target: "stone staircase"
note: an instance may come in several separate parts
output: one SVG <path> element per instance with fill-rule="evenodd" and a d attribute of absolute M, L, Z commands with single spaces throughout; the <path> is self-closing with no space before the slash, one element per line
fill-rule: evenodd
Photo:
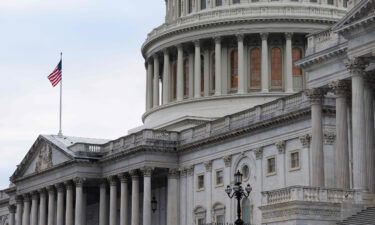
<path fill-rule="evenodd" d="M 375 225 L 375 207 L 371 207 L 366 209 L 346 219 L 341 222 L 337 223 L 337 225 Z"/>

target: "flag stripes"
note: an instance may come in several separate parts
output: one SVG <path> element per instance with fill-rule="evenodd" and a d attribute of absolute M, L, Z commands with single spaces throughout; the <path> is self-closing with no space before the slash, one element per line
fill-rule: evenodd
<path fill-rule="evenodd" d="M 50 81 L 53 87 L 55 87 L 62 79 L 62 60 L 60 60 L 59 64 L 57 66 L 54 70 L 48 77 L 48 78 Z"/>

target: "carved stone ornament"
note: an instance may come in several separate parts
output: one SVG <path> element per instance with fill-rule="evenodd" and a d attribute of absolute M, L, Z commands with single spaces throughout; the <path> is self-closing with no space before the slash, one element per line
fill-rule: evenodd
<path fill-rule="evenodd" d="M 129 173 L 132 178 L 132 179 L 137 178 L 139 178 L 140 174 L 139 170 L 137 169 L 133 169 L 135 170 L 131 170 Z"/>
<path fill-rule="evenodd" d="M 178 178 L 179 174 L 179 170 L 175 168 L 170 168 L 168 171 L 168 178 L 175 178 L 173 179 Z"/>
<path fill-rule="evenodd" d="M 349 94 L 350 96 L 350 85 L 349 81 L 345 80 L 337 80 L 339 81 L 334 81 L 329 84 L 329 88 L 331 88 L 334 92 L 336 96 L 341 97 L 348 97 Z"/>
<path fill-rule="evenodd" d="M 128 183 L 129 181 L 129 179 L 128 174 L 124 173 L 122 173 L 118 175 L 118 179 L 119 179 L 121 183 Z M 103 182 L 105 186 L 106 183 L 107 182 Z"/>
<path fill-rule="evenodd" d="M 256 157 L 256 159 L 262 159 L 263 155 L 263 147 L 260 147 L 256 148 L 253 150 Z"/>
<path fill-rule="evenodd" d="M 336 138 L 336 134 L 332 132 L 325 132 L 324 135 L 324 144 L 328 145 L 332 145 L 335 141 Z"/>
<path fill-rule="evenodd" d="M 226 156 L 223 157 L 223 158 L 225 165 L 225 167 L 230 167 L 232 162 L 232 156 L 230 155 Z"/>
<path fill-rule="evenodd" d="M 346 64 L 347 69 L 352 73 L 352 76 L 364 75 L 364 71 L 369 64 L 369 62 L 366 58 L 356 57 L 357 58 L 348 59 L 347 63 Z"/>
<path fill-rule="evenodd" d="M 299 139 L 301 143 L 304 148 L 308 148 L 310 145 L 311 140 L 311 136 L 310 134 L 306 134 L 304 135 L 299 137 Z"/>
<path fill-rule="evenodd" d="M 285 37 L 287 40 L 291 40 L 293 36 L 293 33 L 289 32 L 287 32 L 286 34 L 285 32 Z"/>
<path fill-rule="evenodd" d="M 309 98 L 311 104 L 321 104 L 323 100 L 325 93 L 326 95 L 326 90 L 322 88 L 311 88 L 313 89 L 308 89 L 305 91 L 305 95 Z"/>
<path fill-rule="evenodd" d="M 75 179 L 74 177 L 74 182 L 77 188 L 78 187 L 83 187 L 84 183 L 85 183 L 86 179 L 81 177 L 76 177 Z"/>
<path fill-rule="evenodd" d="M 270 34 L 266 33 L 260 33 L 261 39 L 263 40 L 267 40 L 268 39 L 268 35 Z"/>
<path fill-rule="evenodd" d="M 8 207 L 10 215 L 11 214 L 17 213 L 16 212 L 16 206 L 14 205 L 9 205 Z"/>
<path fill-rule="evenodd" d="M 35 172 L 40 172 L 47 169 L 52 167 L 53 166 L 52 157 L 52 147 L 49 145 L 47 144 L 42 147 L 42 148 L 39 152 L 37 161 L 36 163 Z"/>
<path fill-rule="evenodd" d="M 285 153 L 286 142 L 284 141 L 279 141 L 275 143 L 276 148 L 278 149 L 278 153 L 283 154 L 281 153 Z"/>
<path fill-rule="evenodd" d="M 193 176 L 194 172 L 194 166 L 191 166 L 186 168 L 187 174 L 189 176 Z"/>
<path fill-rule="evenodd" d="M 186 177 L 187 175 L 187 169 L 185 168 L 181 168 L 179 169 L 180 173 L 180 177 Z"/>
<path fill-rule="evenodd" d="M 140 169 L 143 175 L 143 176 L 150 177 L 152 173 L 153 169 L 152 167 L 144 167 Z"/>
<path fill-rule="evenodd" d="M 204 162 L 204 166 L 205 166 L 207 172 L 213 171 L 212 170 L 212 161 L 211 160 L 209 161 Z"/>

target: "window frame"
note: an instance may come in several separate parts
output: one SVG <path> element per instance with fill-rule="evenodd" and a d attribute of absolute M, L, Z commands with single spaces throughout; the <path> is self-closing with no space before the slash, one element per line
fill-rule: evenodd
<path fill-rule="evenodd" d="M 241 166 L 241 170 L 240 170 L 243 175 L 243 182 L 247 182 L 250 178 L 251 174 L 251 172 L 250 168 L 248 164 L 244 164 Z M 249 176 L 245 177 L 243 170 L 245 166 L 248 168 L 248 175 Z"/>
<path fill-rule="evenodd" d="M 212 96 L 215 92 L 215 87 L 216 71 L 216 67 L 215 60 L 216 62 L 215 56 L 216 58 L 215 51 L 211 51 L 210 53 L 209 68 L 209 77 L 210 75 L 209 81 L 210 85 L 209 86 L 210 93 Z"/>
<path fill-rule="evenodd" d="M 200 173 L 196 175 L 196 188 L 197 192 L 200 192 L 205 190 L 205 173 Z M 199 185 L 199 177 L 203 177 L 203 185 L 201 188 Z"/>
<path fill-rule="evenodd" d="M 267 178 L 269 176 L 273 176 L 277 174 L 277 159 L 276 155 L 272 155 L 267 157 L 266 158 L 266 174 Z M 274 171 L 269 171 L 270 167 L 269 162 L 269 160 L 273 159 L 274 159 Z"/>
<path fill-rule="evenodd" d="M 222 168 L 218 168 L 220 169 L 216 169 L 215 172 L 215 186 L 216 188 L 220 187 L 223 187 L 224 185 L 224 169 Z M 222 183 L 220 184 L 217 183 L 217 178 L 218 172 L 222 172 Z"/>
<path fill-rule="evenodd" d="M 247 73 L 248 81 L 248 87 L 250 91 L 261 91 L 262 83 L 262 51 L 261 46 L 255 45 L 257 46 L 253 46 L 249 47 L 247 55 L 248 55 L 248 61 L 247 59 L 248 67 Z M 260 85 L 258 86 L 253 86 L 251 85 L 252 71 L 252 65 L 251 54 L 254 49 L 259 49 L 260 51 Z"/>
<path fill-rule="evenodd" d="M 237 93 L 238 87 L 238 59 L 239 61 L 238 54 L 238 48 L 234 47 L 230 48 L 228 48 L 228 83 L 228 89 L 229 93 Z M 235 50 L 237 53 L 237 64 L 236 66 L 234 61 L 233 65 L 234 67 L 233 69 L 237 68 L 237 85 L 236 87 L 232 87 L 232 54 Z"/>
<path fill-rule="evenodd" d="M 275 45 L 270 45 L 268 50 L 268 54 L 269 74 L 268 87 L 270 91 L 282 91 L 284 90 L 285 76 L 285 54 L 285 50 L 284 46 L 277 44 Z M 275 48 L 279 48 L 281 51 L 281 55 L 280 53 L 281 59 L 281 86 L 273 86 L 272 83 L 272 50 Z"/>
<path fill-rule="evenodd" d="M 301 151 L 298 149 L 290 151 L 289 152 L 289 171 L 292 171 L 290 172 L 294 171 L 301 170 Z M 296 167 L 292 167 L 292 154 L 294 154 L 297 153 L 298 155 L 298 166 Z"/>

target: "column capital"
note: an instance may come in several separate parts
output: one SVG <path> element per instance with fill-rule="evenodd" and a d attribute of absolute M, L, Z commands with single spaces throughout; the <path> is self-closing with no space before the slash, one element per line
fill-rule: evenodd
<path fill-rule="evenodd" d="M 222 38 L 221 36 L 214 36 L 213 38 L 216 44 L 221 44 Z"/>
<path fill-rule="evenodd" d="M 74 177 L 74 182 L 77 188 L 78 187 L 83 187 L 84 183 L 85 183 L 86 179 L 81 177 L 76 177 L 75 179 Z"/>
<path fill-rule="evenodd" d="M 12 214 L 16 213 L 16 206 L 14 205 L 10 205 L 9 204 L 8 209 L 11 215 Z"/>
<path fill-rule="evenodd" d="M 369 64 L 369 62 L 367 59 L 359 57 L 354 57 L 356 58 L 349 59 L 347 60 L 346 65 L 347 69 L 353 74 L 350 75 L 355 76 L 364 75 L 364 72 L 366 68 Z"/>
<path fill-rule="evenodd" d="M 225 167 L 230 167 L 232 163 L 232 155 L 226 155 L 228 156 L 224 156 L 223 158 L 224 164 L 225 162 Z"/>
<path fill-rule="evenodd" d="M 176 47 L 177 49 L 182 51 L 183 49 L 183 44 L 179 43 L 181 44 L 177 44 Z"/>
<path fill-rule="evenodd" d="M 41 196 L 46 195 L 47 191 L 45 188 L 42 188 L 38 190 L 39 195 Z"/>
<path fill-rule="evenodd" d="M 17 204 L 22 204 L 23 202 L 23 197 L 19 195 L 18 197 L 17 195 L 15 199 Z"/>
<path fill-rule="evenodd" d="M 325 93 L 326 95 L 326 90 L 322 88 L 311 88 L 313 89 L 309 89 L 305 90 L 305 95 L 310 99 L 310 103 L 313 104 L 321 104 L 323 100 Z"/>
<path fill-rule="evenodd" d="M 129 175 L 126 173 L 122 173 L 118 175 L 118 179 L 120 180 L 120 183 L 128 183 L 129 181 Z"/>
<path fill-rule="evenodd" d="M 185 168 L 180 168 L 179 172 L 180 170 L 180 177 L 187 177 L 187 169 Z"/>
<path fill-rule="evenodd" d="M 187 175 L 189 176 L 193 176 L 194 172 L 194 166 L 190 166 L 186 168 Z"/>
<path fill-rule="evenodd" d="M 267 40 L 269 35 L 269 33 L 260 33 L 261 40 L 264 41 L 262 40 Z"/>
<path fill-rule="evenodd" d="M 110 186 L 116 186 L 117 184 L 117 176 L 111 176 L 107 178 Z"/>
<path fill-rule="evenodd" d="M 286 40 L 291 40 L 293 36 L 293 33 L 291 32 L 286 32 L 285 35 Z"/>
<path fill-rule="evenodd" d="M 51 185 L 47 187 L 48 194 L 49 193 L 54 193 L 55 192 L 55 188 L 54 185 Z"/>
<path fill-rule="evenodd" d="M 256 148 L 253 150 L 256 157 L 256 159 L 262 159 L 263 155 L 263 147 L 260 147 Z"/>
<path fill-rule="evenodd" d="M 332 89 L 337 97 L 347 97 L 350 92 L 350 85 L 349 81 L 345 80 L 338 80 L 336 81 L 330 82 L 328 86 Z"/>
<path fill-rule="evenodd" d="M 28 194 L 24 194 L 22 195 L 23 197 L 23 202 L 30 202 L 31 198 L 30 200 L 30 195 Z"/>
<path fill-rule="evenodd" d="M 132 178 L 132 179 L 137 178 L 139 178 L 140 174 L 139 169 L 134 169 L 129 172 L 129 173 Z"/>
<path fill-rule="evenodd" d="M 201 41 L 200 40 L 196 40 L 194 41 L 193 42 L 195 47 L 200 47 L 201 43 Z"/>
<path fill-rule="evenodd" d="M 204 167 L 205 165 L 206 172 L 211 172 L 212 170 L 212 160 L 211 160 L 204 162 Z"/>
<path fill-rule="evenodd" d="M 165 48 L 162 50 L 164 55 L 168 55 L 169 53 L 169 49 L 167 48 Z"/>
<path fill-rule="evenodd" d="M 333 142 L 334 144 L 336 138 L 336 134 L 333 132 L 325 132 L 323 137 L 324 139 L 324 144 L 329 145 L 333 145 Z"/>
<path fill-rule="evenodd" d="M 154 169 L 155 168 L 149 167 L 144 167 L 139 170 L 142 172 L 143 176 L 148 177 L 150 177 Z"/>
<path fill-rule="evenodd" d="M 286 142 L 283 140 L 276 142 L 275 145 L 278 150 L 278 153 L 281 154 L 285 153 Z"/>
<path fill-rule="evenodd" d="M 174 179 L 178 178 L 179 174 L 179 170 L 175 168 L 169 168 L 168 171 L 168 178 L 170 178 Z"/>
<path fill-rule="evenodd" d="M 38 191 L 33 191 L 32 193 L 31 191 L 31 196 L 32 200 L 38 200 L 39 199 L 39 195 Z"/>
<path fill-rule="evenodd" d="M 69 181 L 65 181 L 64 183 L 66 190 L 73 190 L 73 186 L 74 184 L 72 180 L 67 180 Z"/>
<path fill-rule="evenodd" d="M 63 183 L 59 183 L 55 185 L 55 187 L 57 190 L 57 192 L 61 192 L 60 193 L 64 191 L 65 189 L 65 185 Z"/>
<path fill-rule="evenodd" d="M 236 34 L 237 40 L 237 41 L 242 42 L 244 41 L 245 36 L 246 35 L 242 33 L 238 33 Z"/>
<path fill-rule="evenodd" d="M 301 136 L 300 135 L 299 139 L 303 147 L 305 148 L 310 146 L 311 139 L 311 135 L 310 134 L 306 134 Z"/>

